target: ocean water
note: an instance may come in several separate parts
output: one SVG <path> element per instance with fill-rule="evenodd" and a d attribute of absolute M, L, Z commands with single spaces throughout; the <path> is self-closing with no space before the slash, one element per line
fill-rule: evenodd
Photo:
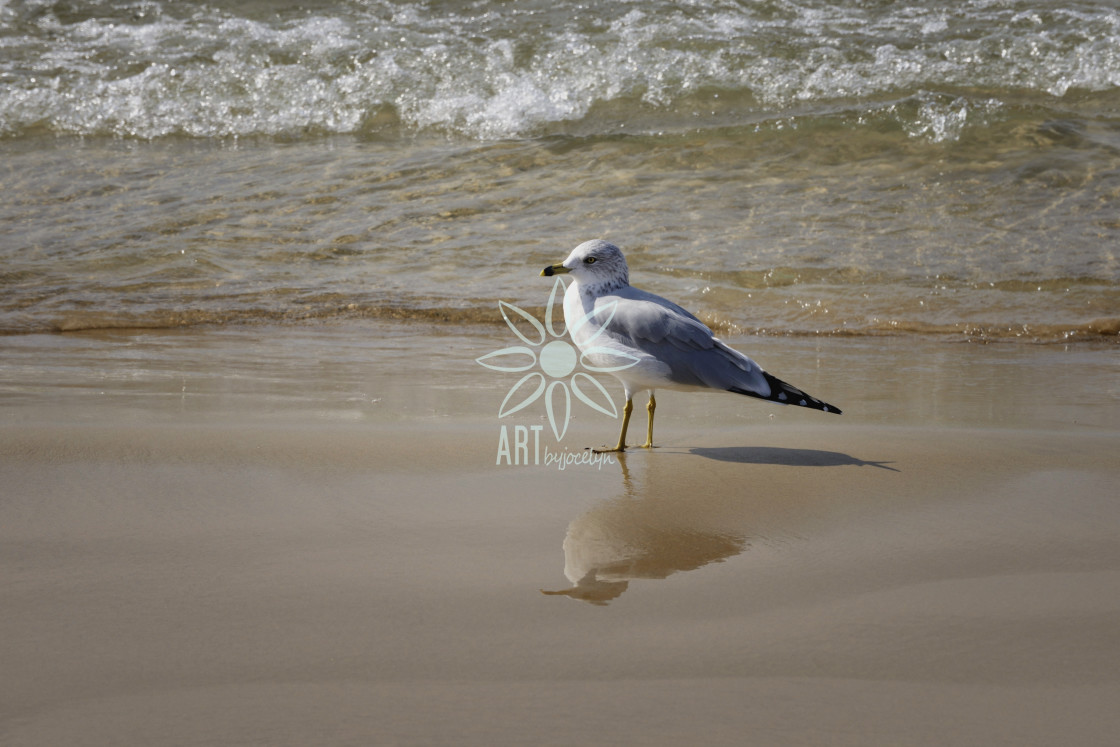
<path fill-rule="evenodd" d="M 962 3 L 793 0 L 750 2 L 172 2 L 164 0 L 0 3 L 0 334 L 376 319 L 501 326 L 498 299 L 540 311 L 552 286 L 536 274 L 588 237 L 611 239 L 627 252 L 634 284 L 671 297 L 726 334 L 917 336 L 956 340 L 1116 344 L 1120 336 L 1120 8 L 1112 2 L 977 0 Z"/>

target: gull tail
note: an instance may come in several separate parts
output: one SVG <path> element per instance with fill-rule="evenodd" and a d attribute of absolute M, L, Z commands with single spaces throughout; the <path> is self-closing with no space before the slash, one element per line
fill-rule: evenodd
<path fill-rule="evenodd" d="M 769 396 L 732 386 L 729 391 L 736 393 L 776 402 L 782 404 L 788 404 L 801 406 L 841 415 L 842 410 L 830 404 L 811 396 L 764 371 L 760 371 L 770 388 Z"/>

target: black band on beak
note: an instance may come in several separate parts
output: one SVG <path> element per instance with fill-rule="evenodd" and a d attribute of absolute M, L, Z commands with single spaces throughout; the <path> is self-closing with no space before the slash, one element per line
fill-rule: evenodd
<path fill-rule="evenodd" d="M 546 277 L 561 274 L 565 274 L 571 272 L 568 268 L 561 264 L 557 264 L 546 267 L 541 271 L 540 276 L 544 276 Z"/>

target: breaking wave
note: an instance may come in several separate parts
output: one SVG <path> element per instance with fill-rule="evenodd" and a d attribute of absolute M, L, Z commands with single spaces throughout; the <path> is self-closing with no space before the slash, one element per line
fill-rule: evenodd
<path fill-rule="evenodd" d="M 875 117 L 894 110 L 908 135 L 950 142 L 1003 107 L 1024 98 L 1049 103 L 1076 93 L 1114 92 L 1120 85 L 1120 8 L 974 1 L 951 5 L 914 1 L 887 5 L 793 0 L 691 6 L 670 2 L 604 4 L 592 10 L 571 1 L 552 4 L 347 2 L 256 14 L 233 3 L 106 0 L 91 3 L 9 2 L 0 4 L 0 134 L 9 137 L 41 132 L 150 138 L 173 135 L 197 137 L 306 136 L 343 133 L 379 137 L 431 132 L 480 140 L 740 124 L 785 113 L 825 117 L 838 108 Z"/>

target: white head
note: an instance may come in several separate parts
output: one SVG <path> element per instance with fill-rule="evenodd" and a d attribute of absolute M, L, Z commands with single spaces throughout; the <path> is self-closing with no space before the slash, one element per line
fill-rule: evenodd
<path fill-rule="evenodd" d="M 541 273 L 542 277 L 569 272 L 578 284 L 603 290 L 615 290 L 629 284 L 627 263 L 620 249 L 616 246 L 603 240 L 595 239 L 583 243 L 576 247 L 563 263 L 546 267 Z"/>

